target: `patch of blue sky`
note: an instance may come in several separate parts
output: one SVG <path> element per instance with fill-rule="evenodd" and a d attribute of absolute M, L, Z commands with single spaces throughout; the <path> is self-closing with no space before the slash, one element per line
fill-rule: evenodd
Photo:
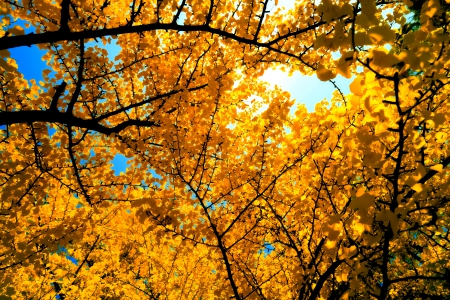
<path fill-rule="evenodd" d="M 9 49 L 10 55 L 17 63 L 18 67 L 18 71 L 23 74 L 24 78 L 28 80 L 35 79 L 37 83 L 42 80 L 42 71 L 49 68 L 45 62 L 41 59 L 46 52 L 45 50 L 41 50 L 36 46 L 30 46 L 32 47 L 25 46 Z M 49 76 L 53 75 L 51 72 Z"/>
<path fill-rule="evenodd" d="M 8 27 L 13 27 L 17 25 L 22 27 L 24 29 L 24 33 L 27 34 L 34 33 L 35 29 L 31 24 L 30 22 L 27 22 L 21 19 L 17 19 L 17 20 L 11 22 L 10 26 Z M 13 19 L 12 17 L 11 19 Z"/>
<path fill-rule="evenodd" d="M 107 50 L 109 60 L 119 62 L 115 60 L 116 57 L 120 52 L 122 48 L 117 44 L 117 39 L 115 39 L 111 38 L 110 43 L 106 43 L 105 45 L 101 39 L 97 39 L 97 41 L 93 40 L 92 40 L 85 44 L 86 48 L 90 47 L 94 47 L 97 46 L 98 48 Z M 107 39 L 111 37 L 106 37 Z"/>
<path fill-rule="evenodd" d="M 124 194 L 126 193 L 129 186 L 128 184 L 125 184 L 122 191 Z"/>
<path fill-rule="evenodd" d="M 288 76 L 288 74 L 278 69 L 268 69 L 260 79 L 269 83 L 273 86 L 277 85 L 284 90 L 289 92 L 292 99 L 296 100 L 296 104 L 304 104 L 309 112 L 314 112 L 316 104 L 324 99 L 330 100 L 335 88 L 332 83 L 320 81 L 315 75 L 311 76 L 306 76 L 299 73 L 301 72 L 294 72 L 292 76 Z M 353 79 L 354 78 L 348 79 L 339 75 L 333 80 L 345 96 L 350 93 L 349 86 Z M 291 112 L 292 114 L 296 109 L 296 105 L 292 105 Z"/>
<path fill-rule="evenodd" d="M 171 188 L 172 186 L 172 184 L 170 182 L 170 178 L 168 178 L 164 186 L 162 187 L 167 190 Z"/>
<path fill-rule="evenodd" d="M 82 166 L 86 166 L 86 165 L 88 161 L 84 159 L 81 159 L 80 162 L 81 167 Z"/>
<path fill-rule="evenodd" d="M 8 50 L 12 58 L 15 59 L 18 65 L 18 70 L 24 75 L 25 79 L 29 80 L 34 79 L 38 82 L 42 79 L 42 71 L 48 68 L 47 64 L 41 59 L 46 52 L 46 50 L 39 49 L 35 44 L 31 46 L 25 46 L 13 48 Z M 18 20 L 14 22 L 14 26 L 18 25 L 25 29 L 25 34 L 33 33 L 35 28 L 31 26 L 26 27 L 27 22 L 22 20 Z M 48 76 L 51 76 L 53 72 Z"/>
<path fill-rule="evenodd" d="M 126 172 L 126 170 L 129 166 L 130 165 L 129 160 L 132 158 L 128 158 L 121 154 L 116 154 L 112 160 L 110 161 L 111 165 L 111 169 L 114 171 L 114 175 L 117 176 L 119 176 L 121 172 Z"/>
<path fill-rule="evenodd" d="M 160 182 L 154 181 L 149 184 L 144 180 L 141 181 L 142 189 L 147 190 L 145 189 L 149 187 L 153 187 L 160 188 L 161 186 Z"/>
<path fill-rule="evenodd" d="M 215 211 L 216 210 L 216 206 L 211 202 L 210 201 L 206 201 L 206 204 L 207 208 L 213 210 L 211 211 Z"/>
<path fill-rule="evenodd" d="M 181 12 L 181 13 L 177 21 L 177 24 L 180 25 L 184 25 L 184 23 L 186 19 L 186 14 L 185 12 Z"/>
<path fill-rule="evenodd" d="M 267 257 L 271 252 L 275 250 L 275 248 L 272 244 L 268 242 L 264 242 L 262 246 L 264 247 L 258 251 L 258 255 L 259 254 L 263 253 L 264 257 Z"/>
<path fill-rule="evenodd" d="M 315 75 L 311 76 L 306 76 L 297 71 L 290 76 L 285 72 L 278 70 L 268 69 L 261 78 L 261 80 L 268 82 L 272 85 L 279 85 L 283 90 L 287 91 L 291 94 L 291 98 L 294 99 L 296 104 L 304 104 L 309 112 L 314 112 L 316 104 L 324 99 L 330 100 L 335 88 L 332 83 L 320 81 Z M 287 13 L 289 9 L 294 9 L 295 1 L 289 0 L 277 0 L 278 3 L 275 8 L 275 1 L 269 1 L 269 7 L 274 11 L 279 8 L 285 8 L 280 11 Z M 353 78 L 348 79 L 339 75 L 333 80 L 345 96 L 349 93 L 349 85 L 353 80 Z M 331 55 L 336 58 L 340 57 L 340 53 L 336 52 Z M 291 112 L 292 114 L 296 109 L 296 105 L 292 105 Z"/>
<path fill-rule="evenodd" d="M 47 126 L 48 131 L 48 135 L 50 138 L 55 134 L 57 130 L 54 128 L 49 127 L 51 126 Z"/>
<path fill-rule="evenodd" d="M 228 202 L 229 201 L 223 200 L 220 201 L 214 204 L 212 202 L 208 201 L 205 202 L 207 208 L 212 210 L 214 211 L 219 208 L 225 208 L 227 206 Z M 196 204 L 195 202 L 194 206 L 195 208 L 195 204 Z"/>
<path fill-rule="evenodd" d="M 217 204 L 216 202 L 216 205 L 218 208 L 223 207 L 221 208 L 226 208 L 227 204 L 228 206 L 228 201 L 224 200 L 219 201 Z"/>
<path fill-rule="evenodd" d="M 284 130 L 286 134 L 290 134 L 292 132 L 290 128 L 286 126 L 283 126 Z"/>
<path fill-rule="evenodd" d="M 236 127 L 236 124 L 229 124 L 225 127 L 232 130 Z"/>
<path fill-rule="evenodd" d="M 49 68 L 42 58 L 46 51 L 40 49 L 35 45 L 30 46 L 25 46 L 9 49 L 10 55 L 17 63 L 19 72 L 23 74 L 25 79 L 30 80 L 35 79 L 37 83 L 42 80 L 42 71 Z M 86 44 L 87 47 L 92 47 L 97 46 L 108 51 L 108 57 L 111 61 L 115 61 L 115 57 L 119 54 L 121 47 L 117 43 L 117 39 L 111 39 L 111 43 L 104 45 L 100 38 L 97 43 L 94 39 Z M 25 27 L 26 22 L 22 20 L 18 20 L 14 22 L 14 26 L 18 25 L 25 29 L 25 34 L 33 33 L 36 29 L 32 26 Z M 49 75 L 50 78 L 56 73 L 52 71 Z"/>
<path fill-rule="evenodd" d="M 59 245 L 57 251 L 56 249 L 56 254 L 63 255 L 64 255 L 66 259 L 73 263 L 73 264 L 78 265 L 78 261 L 73 257 L 68 254 L 68 250 L 64 247 Z"/>
<path fill-rule="evenodd" d="M 336 52 L 331 52 L 332 57 L 335 59 L 340 59 L 341 57 L 341 53 L 338 51 L 334 51 Z"/>

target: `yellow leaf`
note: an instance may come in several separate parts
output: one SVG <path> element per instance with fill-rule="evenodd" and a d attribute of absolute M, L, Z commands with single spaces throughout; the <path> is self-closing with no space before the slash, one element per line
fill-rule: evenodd
<path fill-rule="evenodd" d="M 370 20 L 374 19 L 376 12 L 376 5 L 374 1 L 370 0 L 362 0 L 360 1 L 361 5 L 361 14 L 365 16 L 369 20 Z"/>
<path fill-rule="evenodd" d="M 426 22 L 427 19 L 431 18 L 437 13 L 440 8 L 440 6 L 439 1 L 433 0 L 428 0 L 423 4 L 421 12 L 421 22 Z"/>
<path fill-rule="evenodd" d="M 356 232 L 360 235 L 365 231 L 365 227 L 364 224 L 360 223 L 356 223 L 353 227 Z"/>
<path fill-rule="evenodd" d="M 9 7 L 5 5 L 5 6 L 0 7 L 0 16 L 2 15 L 6 15 L 10 13 L 10 9 Z"/>
<path fill-rule="evenodd" d="M 443 165 L 441 164 L 437 164 L 435 165 L 430 167 L 430 169 L 438 172 L 442 172 L 443 168 Z"/>
<path fill-rule="evenodd" d="M 362 87 L 363 89 L 362 82 L 362 78 L 360 77 L 356 77 L 350 85 L 350 91 L 354 94 L 359 96 L 362 95 Z"/>
<path fill-rule="evenodd" d="M 340 300 L 348 300 L 350 295 L 350 293 L 351 292 L 347 291 L 340 297 Z"/>
<path fill-rule="evenodd" d="M 5 58 L 10 57 L 10 52 L 6 49 L 2 50 L 0 50 L 0 58 Z"/>
<path fill-rule="evenodd" d="M 6 294 L 9 295 L 14 295 L 16 292 L 14 288 L 15 287 L 7 287 L 7 289 Z"/>
<path fill-rule="evenodd" d="M 355 210 L 355 209 L 359 209 L 366 210 L 374 204 L 375 198 L 374 196 L 368 193 L 365 193 L 360 196 L 358 196 L 352 199 L 350 204 L 349 207 Z"/>
<path fill-rule="evenodd" d="M 368 33 L 362 32 L 356 32 L 354 36 L 354 42 L 355 46 L 363 46 L 370 43 L 370 40 L 367 34 Z"/>
<path fill-rule="evenodd" d="M 42 71 L 43 77 L 47 77 L 52 71 L 48 69 L 45 69 Z"/>
<path fill-rule="evenodd" d="M 8 29 L 9 32 L 15 35 L 22 35 L 24 34 L 24 30 L 21 26 L 17 25 L 12 28 Z"/>
<path fill-rule="evenodd" d="M 433 117 L 433 121 L 435 124 L 435 126 L 439 126 L 445 123 L 446 119 L 445 115 L 442 113 L 438 113 Z"/>
<path fill-rule="evenodd" d="M 373 27 L 368 30 L 368 34 L 372 42 L 373 43 L 379 45 L 393 41 L 395 38 L 395 33 L 390 27 L 386 25 L 381 25 L 383 26 L 377 26 Z"/>
<path fill-rule="evenodd" d="M 360 187 L 357 191 L 355 195 L 356 197 L 360 197 L 365 193 L 366 189 L 364 187 Z"/>
<path fill-rule="evenodd" d="M 357 250 L 356 246 L 353 245 L 349 247 L 341 247 L 338 252 L 339 256 L 340 259 L 344 259 L 353 256 L 355 253 L 356 255 Z"/>
<path fill-rule="evenodd" d="M 364 236 L 364 243 L 369 246 L 371 246 L 375 244 L 381 240 L 382 235 L 378 233 L 379 234 L 373 235 L 369 233 L 366 233 Z"/>
<path fill-rule="evenodd" d="M 375 127 L 375 135 L 379 135 L 387 131 L 387 126 L 383 123 L 377 123 Z"/>
<path fill-rule="evenodd" d="M 386 51 L 378 50 L 373 50 L 371 53 L 373 60 L 373 64 L 383 68 L 387 68 L 392 67 L 396 64 L 400 62 L 400 61 L 394 54 L 386 53 Z"/>
<path fill-rule="evenodd" d="M 394 236 L 396 236 L 398 231 L 398 217 L 391 211 L 387 209 L 385 210 L 383 210 L 379 213 L 378 214 L 376 218 L 379 221 L 388 221 L 394 234 Z"/>
<path fill-rule="evenodd" d="M 327 69 L 322 65 L 319 65 L 319 66 L 316 71 L 317 77 L 322 81 L 327 81 L 332 79 L 336 77 L 336 74 L 331 71 Z"/>
<path fill-rule="evenodd" d="M 410 0 L 402 0 L 402 1 L 406 6 L 411 7 L 415 4 Z"/>
<path fill-rule="evenodd" d="M 423 184 L 420 183 L 416 183 L 415 185 L 411 187 L 411 189 L 419 193 L 420 192 L 423 190 Z"/>
<path fill-rule="evenodd" d="M 349 15 L 349 16 L 353 15 L 353 7 L 352 5 L 348 3 L 344 3 L 342 6 L 340 11 L 341 15 Z"/>
<path fill-rule="evenodd" d="M 427 143 L 425 139 L 421 136 L 417 138 L 415 142 L 415 147 L 416 149 L 420 149 L 426 145 Z"/>
<path fill-rule="evenodd" d="M 445 143 L 447 140 L 447 134 L 443 132 L 437 132 L 435 138 L 436 138 L 436 142 L 439 143 Z"/>
<path fill-rule="evenodd" d="M 362 27 L 363 28 L 370 28 L 368 27 L 372 24 L 371 23 L 368 17 L 364 14 L 360 14 L 357 18 L 356 24 Z"/>
<path fill-rule="evenodd" d="M 328 240 L 325 244 L 325 248 L 329 250 L 335 249 L 337 242 L 336 240 Z"/>
<path fill-rule="evenodd" d="M 345 59 L 341 59 L 338 64 L 337 68 L 336 69 L 337 73 L 342 75 L 343 77 L 347 78 L 351 78 L 351 72 L 350 67 L 352 63 L 351 61 L 345 61 Z"/>

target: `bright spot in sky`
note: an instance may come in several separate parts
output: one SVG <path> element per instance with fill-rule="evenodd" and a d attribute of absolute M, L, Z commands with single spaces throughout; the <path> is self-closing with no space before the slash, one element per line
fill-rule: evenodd
<path fill-rule="evenodd" d="M 292 99 L 296 99 L 296 104 L 305 104 L 305 105 L 309 112 L 313 112 L 317 103 L 325 99 L 330 100 L 335 89 L 334 85 L 330 82 L 324 82 L 319 80 L 316 75 L 308 76 L 303 75 L 299 72 L 295 72 L 291 77 L 285 72 L 278 69 L 271 69 L 266 71 L 260 79 L 269 83 L 273 86 L 277 85 L 282 89 L 290 93 Z M 275 0 L 269 1 L 268 10 L 274 12 L 279 8 L 284 8 L 281 12 L 286 12 L 289 10 L 294 8 L 296 0 L 278 0 L 278 3 L 275 7 Z M 347 79 L 339 75 L 334 80 L 336 84 L 345 96 L 349 93 L 349 86 L 353 79 Z M 297 105 L 293 105 L 291 112 L 295 111 Z"/>
<path fill-rule="evenodd" d="M 299 72 L 295 72 L 291 77 L 285 72 L 278 69 L 268 69 L 260 79 L 269 83 L 273 86 L 277 85 L 291 94 L 291 98 L 296 100 L 296 104 L 305 104 L 309 112 L 314 111 L 315 104 L 325 99 L 330 100 L 333 92 L 335 88 L 331 82 L 324 82 L 319 80 L 316 75 L 308 76 L 303 75 Z M 349 93 L 349 85 L 353 79 L 347 79 L 339 75 L 334 81 L 344 94 L 345 95 Z M 295 104 L 293 108 L 295 110 Z"/>

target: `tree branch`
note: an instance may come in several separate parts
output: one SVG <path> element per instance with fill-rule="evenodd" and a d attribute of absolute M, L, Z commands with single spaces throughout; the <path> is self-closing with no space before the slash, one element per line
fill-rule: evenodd
<path fill-rule="evenodd" d="M 31 111 L 19 111 L 0 113 L 1 118 L 0 121 L 0 125 L 8 125 L 20 123 L 45 122 L 50 123 L 58 123 L 91 130 L 108 135 L 113 133 L 117 133 L 130 126 L 153 127 L 160 127 L 157 123 L 152 121 L 136 120 L 128 120 L 112 127 L 105 126 L 92 119 L 88 120 L 77 117 L 70 114 L 51 111 L 29 110 Z"/>

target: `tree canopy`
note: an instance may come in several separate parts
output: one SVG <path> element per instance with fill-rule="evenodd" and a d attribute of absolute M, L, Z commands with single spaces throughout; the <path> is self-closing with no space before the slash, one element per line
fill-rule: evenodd
<path fill-rule="evenodd" d="M 356 0 L 296 1 L 294 8 L 284 12 L 275 0 L 185 0 L 129 1 L 31 0 L 2 0 L 0 38 L 0 292 L 0 299 L 406 299 L 450 299 L 450 239 L 449 128 L 450 112 L 449 89 L 450 47 L 448 2 L 441 1 Z M 344 94 L 337 85 L 331 101 L 321 101 L 312 113 L 294 102 L 288 93 L 258 80 L 265 70 L 277 67 L 330 81 L 339 75 L 352 79 L 350 94 Z M 25 78 L 7 49 L 36 45 L 46 53 L 43 58 L 48 66 L 39 81 Z M 110 162 L 118 153 L 130 159 L 127 171 L 115 176 Z M 109 49 L 114 43 L 121 49 L 114 58 Z"/>

